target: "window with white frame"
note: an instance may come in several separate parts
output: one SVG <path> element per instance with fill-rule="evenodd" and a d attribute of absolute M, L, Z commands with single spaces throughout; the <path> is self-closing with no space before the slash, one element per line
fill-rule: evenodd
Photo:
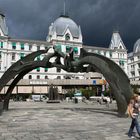
<path fill-rule="evenodd" d="M 15 60 L 16 56 L 16 54 L 14 53 L 12 53 L 12 60 Z"/>
<path fill-rule="evenodd" d="M 32 50 L 32 45 L 29 45 L 29 50 Z"/>
<path fill-rule="evenodd" d="M 46 74 L 45 79 L 48 79 L 48 76 Z"/>
<path fill-rule="evenodd" d="M 32 79 L 32 75 L 29 75 L 29 79 Z"/>
<path fill-rule="evenodd" d="M 40 46 L 37 46 L 37 51 L 41 50 L 40 49 Z"/>
<path fill-rule="evenodd" d="M 37 75 L 37 79 L 40 79 L 40 75 Z"/>
<path fill-rule="evenodd" d="M 0 61 L 2 57 L 2 52 L 0 50 Z"/>

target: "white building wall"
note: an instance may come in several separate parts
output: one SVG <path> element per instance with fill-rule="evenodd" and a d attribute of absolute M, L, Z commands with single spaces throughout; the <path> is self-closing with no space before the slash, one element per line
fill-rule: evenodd
<path fill-rule="evenodd" d="M 3 36 L 4 36 L 3 32 L 0 27 L 0 35 Z"/>
<path fill-rule="evenodd" d="M 12 48 L 12 42 L 7 42 L 9 43 L 4 43 L 4 48 L 6 48 L 2 51 L 2 55 L 1 68 L 3 71 L 4 73 L 5 68 L 5 66 L 7 70 L 11 65 L 12 64 L 16 62 L 16 61 L 20 59 L 20 53 L 24 53 L 26 55 L 34 51 L 37 51 L 37 46 L 40 46 L 40 49 L 44 49 L 45 47 L 45 45 L 42 45 L 32 44 L 32 51 L 29 50 L 29 43 L 24 43 L 24 50 L 21 50 L 20 42 L 17 42 L 16 44 L 16 48 L 14 51 Z M 32 75 L 32 79 L 37 79 L 37 75 L 40 75 L 40 79 L 45 79 L 46 74 L 47 75 L 49 79 L 57 79 L 57 76 L 60 76 L 62 80 L 63 79 L 65 75 L 75 75 L 76 78 L 76 74 L 74 73 L 68 73 L 63 70 L 62 69 L 60 73 L 59 74 L 56 70 L 56 68 L 49 68 L 47 72 L 44 71 L 44 68 L 40 68 L 40 72 L 36 72 L 38 71 L 36 69 L 31 72 L 25 76 L 24 77 L 25 79 L 29 79 L 29 75 Z M 92 52 L 99 53 L 111 59 L 117 63 L 119 66 L 119 59 L 122 58 L 123 58 L 125 62 L 124 67 L 125 72 L 127 73 L 127 55 L 124 51 L 123 53 L 108 49 L 104 50 L 100 49 L 98 51 L 97 47 L 95 51 L 94 49 Z M 61 48 L 62 52 L 66 53 L 66 46 L 68 45 L 61 45 Z M 81 78 L 79 79 L 83 79 L 84 76 L 81 74 L 77 75 L 77 77 Z M 15 60 L 12 60 L 12 53 L 15 53 Z M 78 47 L 78 52 L 77 56 L 81 55 L 80 54 L 80 48 L 82 47 Z M 52 49 L 50 49 L 48 53 L 52 53 L 55 51 Z M 54 62 L 55 58 L 53 58 L 49 61 L 51 62 Z M 43 59 L 44 55 L 43 55 L 39 58 Z M 120 54 L 123 54 L 118 56 L 120 57 L 117 57 L 119 53 Z M 62 60 L 62 63 L 64 63 L 64 60 Z M 72 44 L 71 46 L 73 46 Z"/>

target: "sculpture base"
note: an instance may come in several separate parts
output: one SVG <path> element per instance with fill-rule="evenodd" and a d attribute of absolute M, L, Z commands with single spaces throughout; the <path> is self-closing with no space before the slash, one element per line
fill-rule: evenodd
<path fill-rule="evenodd" d="M 48 100 L 47 103 L 60 103 L 60 100 Z"/>

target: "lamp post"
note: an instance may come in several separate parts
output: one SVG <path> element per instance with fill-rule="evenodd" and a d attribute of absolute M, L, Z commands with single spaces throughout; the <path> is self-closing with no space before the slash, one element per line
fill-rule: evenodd
<path fill-rule="evenodd" d="M 98 95 L 98 86 L 97 88 L 97 97 Z"/>

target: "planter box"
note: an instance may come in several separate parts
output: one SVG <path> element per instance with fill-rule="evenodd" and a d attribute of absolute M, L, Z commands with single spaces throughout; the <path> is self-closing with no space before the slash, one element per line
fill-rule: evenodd
<path fill-rule="evenodd" d="M 2 115 L 3 109 L 3 102 L 0 102 L 0 115 Z"/>

